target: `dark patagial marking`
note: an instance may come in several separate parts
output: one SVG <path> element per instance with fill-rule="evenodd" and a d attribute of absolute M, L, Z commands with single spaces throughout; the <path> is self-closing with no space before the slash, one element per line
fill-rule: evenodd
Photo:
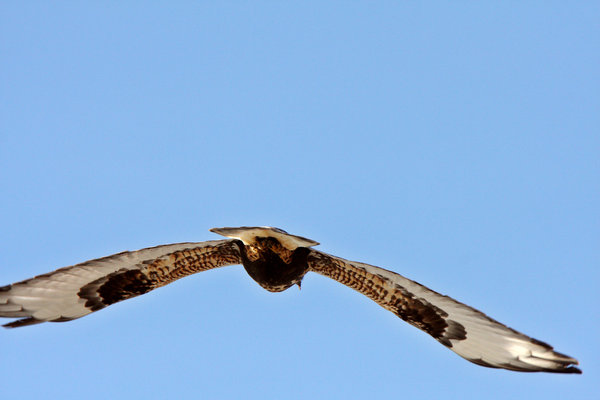
<path fill-rule="evenodd" d="M 93 311 L 96 311 L 107 306 L 148 292 L 155 287 L 152 281 L 140 270 L 121 270 L 93 282 L 83 287 L 78 294 L 78 296 L 87 300 L 85 306 Z"/>
<path fill-rule="evenodd" d="M 112 274 L 107 282 L 98 289 L 98 293 L 102 298 L 105 305 L 108 305 L 140 295 L 148 292 L 154 288 L 153 282 L 140 270 L 130 270 L 116 274 Z"/>
<path fill-rule="evenodd" d="M 409 294 L 405 297 L 401 297 L 396 301 L 397 315 L 404 320 L 423 330 L 443 344 L 448 347 L 453 347 L 449 339 L 462 340 L 466 339 L 466 331 L 463 325 L 454 321 L 448 319 L 447 313 L 422 299 L 414 298 Z"/>

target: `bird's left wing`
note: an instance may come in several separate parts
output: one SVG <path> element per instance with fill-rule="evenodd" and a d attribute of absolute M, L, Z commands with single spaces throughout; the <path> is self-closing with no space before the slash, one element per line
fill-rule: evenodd
<path fill-rule="evenodd" d="M 411 324 L 424 331 L 465 359 L 482 366 L 528 372 L 536 371 L 570 373 L 582 373 L 579 369 L 573 366 L 579 363 L 575 359 L 554 351 L 551 346 L 516 331 L 494 320 L 476 309 L 433 291 L 422 285 L 393 272 L 367 264 L 345 260 L 312 249 L 308 255 L 309 270 L 331 278 L 367 296 L 384 308 L 392 312 Z"/>
<path fill-rule="evenodd" d="M 125 252 L 67 267 L 7 286 L 0 287 L 0 317 L 22 318 L 4 325 L 11 328 L 46 322 L 62 322 L 78 318 L 117 302 L 143 294 L 181 278 L 192 274 L 214 268 L 241 263 L 239 248 L 235 240 L 219 240 L 194 243 L 182 243 L 158 246 L 130 252 Z"/>

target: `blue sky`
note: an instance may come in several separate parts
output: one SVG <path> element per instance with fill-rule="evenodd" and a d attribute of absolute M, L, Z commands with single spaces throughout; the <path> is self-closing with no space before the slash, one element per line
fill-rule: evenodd
<path fill-rule="evenodd" d="M 64 2 L 4 2 L 0 14 L 0 121 L 0 244 L 0 285 L 89 259 L 164 243 L 216 239 L 209 227 L 269 224 L 318 241 L 322 251 L 388 268 L 460 300 L 580 360 L 584 375 L 525 374 L 482 368 L 466 362 L 423 333 L 349 289 L 317 275 L 306 276 L 302 289 L 272 295 L 258 287 L 239 266 L 202 273 L 73 322 L 0 331 L 2 398 L 217 398 L 221 399 L 308 398 L 592 398 L 598 381 L 600 193 L 600 81 L 599 8 L 597 2 L 460 3 L 346 2 L 129 2 L 99 4 Z"/>

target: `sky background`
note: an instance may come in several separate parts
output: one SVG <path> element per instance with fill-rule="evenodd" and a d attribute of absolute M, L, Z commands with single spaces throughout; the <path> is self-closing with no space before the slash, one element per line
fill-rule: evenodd
<path fill-rule="evenodd" d="M 459 2 L 257 2 L 29 2 L 7 1 L 0 6 L 0 226 L 0 286 L 95 257 L 167 243 L 219 239 L 207 229 L 220 226 L 271 225 L 319 241 L 322 251 L 390 269 L 464 302 L 580 360 L 584 375 L 525 374 L 484 368 L 468 363 L 426 335 L 355 292 L 323 277 L 309 274 L 301 286 L 276 295 L 263 290 L 238 266 L 205 272 L 73 322 L 0 331 L 1 398 L 120 398 L 309 399 L 385 398 L 586 399 L 597 393 L 600 370 L 599 319 L 600 213 L 600 31 L 598 2 Z"/>

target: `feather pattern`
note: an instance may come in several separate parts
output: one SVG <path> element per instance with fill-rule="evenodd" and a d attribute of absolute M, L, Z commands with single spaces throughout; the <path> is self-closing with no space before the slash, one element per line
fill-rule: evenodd
<path fill-rule="evenodd" d="M 314 250 L 307 257 L 309 270 L 331 278 L 365 295 L 387 310 L 391 311 L 407 322 L 424 331 L 465 359 L 482 366 L 526 372 L 538 371 L 572 373 L 582 373 L 579 369 L 573 366 L 579 363 L 575 359 L 554 351 L 550 345 L 534 339 L 506 326 L 475 309 L 393 272 L 367 264 L 349 261 Z"/>
<path fill-rule="evenodd" d="M 140 295 L 191 274 L 222 266 L 240 263 L 239 247 L 235 244 L 235 240 L 222 240 L 196 243 L 183 243 L 158 246 L 130 252 L 125 252 L 67 267 L 20 282 L 0 288 L 0 317 L 23 318 L 3 326 L 9 327 L 19 327 L 48 321 L 61 322 L 78 318 L 122 300 Z"/>

